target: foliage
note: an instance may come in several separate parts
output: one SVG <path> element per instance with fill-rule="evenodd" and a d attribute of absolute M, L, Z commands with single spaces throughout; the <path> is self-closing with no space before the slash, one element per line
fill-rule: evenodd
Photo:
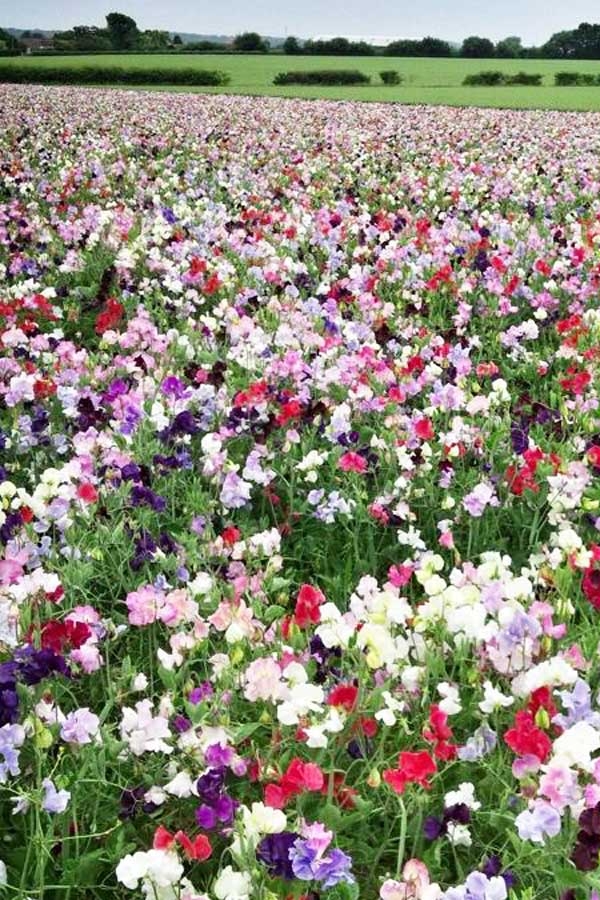
<path fill-rule="evenodd" d="M 283 52 L 288 55 L 298 55 L 303 52 L 303 48 L 297 38 L 293 36 L 288 36 L 285 40 L 282 46 Z"/>
<path fill-rule="evenodd" d="M 595 75 L 591 73 L 584 73 L 570 70 L 555 73 L 555 84 L 558 86 L 588 86 L 600 85 L 600 75 Z"/>
<path fill-rule="evenodd" d="M 130 17 L 124 14 L 117 12 L 111 12 L 106 16 L 107 28 L 108 33 L 112 47 L 117 50 L 135 49 L 139 39 L 139 32 L 136 22 Z"/>
<path fill-rule="evenodd" d="M 569 31 L 562 31 L 554 34 L 550 39 L 541 49 L 542 54 L 548 58 L 563 59 L 600 59 L 600 24 L 581 23 L 576 29 Z"/>
<path fill-rule="evenodd" d="M 245 32 L 236 36 L 233 41 L 233 49 L 240 52 L 255 52 L 266 53 L 269 49 L 268 43 L 256 32 Z"/>
<path fill-rule="evenodd" d="M 529 73 L 521 71 L 515 74 L 511 74 L 498 70 L 490 70 L 477 73 L 472 73 L 465 77 L 463 84 L 469 86 L 541 86 L 543 75 L 538 73 Z"/>
<path fill-rule="evenodd" d="M 215 70 L 205 70 L 197 68 L 171 68 L 161 67 L 127 68 L 115 66 L 46 66 L 42 68 L 16 64 L 0 69 L 0 81 L 15 83 L 68 84 L 138 84 L 209 85 L 213 86 L 226 85 L 230 78 L 226 73 Z"/>
<path fill-rule="evenodd" d="M 384 48 L 385 55 L 392 56 L 419 57 L 450 57 L 452 54 L 452 49 L 449 43 L 440 39 L 431 37 L 426 37 L 421 40 L 415 40 L 403 39 L 391 42 Z"/>
<path fill-rule="evenodd" d="M 302 52 L 309 55 L 358 56 L 372 56 L 375 52 L 375 48 L 363 41 L 351 41 L 343 37 L 335 37 L 328 40 L 309 40 L 305 41 L 302 47 Z"/>
<path fill-rule="evenodd" d="M 494 45 L 489 39 L 476 36 L 472 36 L 464 39 L 461 49 L 461 56 L 468 58 L 493 58 L 495 54 L 495 49 Z"/>
<path fill-rule="evenodd" d="M 402 83 L 403 79 L 402 75 L 395 70 L 384 70 L 379 72 L 380 76 L 383 83 L 387 85 L 398 85 Z"/>
<path fill-rule="evenodd" d="M 495 48 L 495 56 L 498 58 L 519 58 L 523 56 L 525 52 L 522 43 L 521 38 L 517 36 L 510 36 L 498 42 Z"/>
<path fill-rule="evenodd" d="M 359 70 L 327 69 L 320 70 L 312 69 L 308 70 L 298 70 L 278 73 L 272 84 L 279 85 L 301 84 L 308 85 L 345 85 L 370 84 L 370 77 Z"/>

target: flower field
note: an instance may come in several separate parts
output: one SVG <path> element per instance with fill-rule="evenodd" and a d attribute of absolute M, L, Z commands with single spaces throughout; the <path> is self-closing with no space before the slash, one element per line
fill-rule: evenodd
<path fill-rule="evenodd" d="M 600 116 L 593 114 L 451 109 L 4 85 L 0 95 L 0 896 L 36 900 L 277 900 L 591 900 L 600 888 Z"/>

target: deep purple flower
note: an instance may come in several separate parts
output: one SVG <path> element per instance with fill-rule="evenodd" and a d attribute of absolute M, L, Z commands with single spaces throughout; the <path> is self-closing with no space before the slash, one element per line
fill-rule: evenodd
<path fill-rule="evenodd" d="M 266 865 L 271 875 L 288 880 L 293 880 L 295 875 L 290 856 L 290 850 L 299 836 L 297 833 L 284 832 L 277 834 L 269 834 L 261 840 L 256 849 L 256 856 L 258 860 Z"/>
<path fill-rule="evenodd" d="M 423 832 L 427 840 L 432 841 L 436 840 L 441 836 L 446 833 L 446 823 L 437 817 L 433 816 L 428 816 L 425 820 L 423 826 Z"/>
<path fill-rule="evenodd" d="M 36 685 L 51 674 L 59 674 L 70 677 L 70 670 L 64 658 L 50 649 L 37 649 L 31 646 L 16 650 L 15 655 L 18 676 L 25 684 Z"/>
<path fill-rule="evenodd" d="M 222 791 L 225 779 L 225 767 L 211 769 L 197 779 L 196 786 L 198 795 L 205 803 L 213 805 L 218 799 Z"/>

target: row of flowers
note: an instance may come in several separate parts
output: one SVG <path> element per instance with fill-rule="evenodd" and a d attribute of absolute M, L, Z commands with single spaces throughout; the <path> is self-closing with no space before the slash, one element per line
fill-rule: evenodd
<path fill-rule="evenodd" d="M 590 900 L 600 883 L 600 721 L 597 618 L 600 611 L 600 315 L 598 121 L 597 116 L 480 111 L 4 86 L 0 88 L 0 784 L 4 803 L 0 879 L 13 896 L 147 897 L 156 900 L 380 899 L 385 900 Z"/>

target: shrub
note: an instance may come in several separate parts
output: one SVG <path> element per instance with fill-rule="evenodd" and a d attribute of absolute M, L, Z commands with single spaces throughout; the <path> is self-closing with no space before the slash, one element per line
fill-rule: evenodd
<path fill-rule="evenodd" d="M 507 76 L 505 84 L 510 85 L 535 86 L 541 86 L 543 77 L 541 74 L 527 73 L 522 71 L 514 75 Z"/>
<path fill-rule="evenodd" d="M 497 70 L 488 70 L 469 75 L 465 77 L 463 84 L 467 86 L 541 86 L 543 76 L 540 74 L 521 72 L 513 75 Z"/>
<path fill-rule="evenodd" d="M 302 84 L 307 85 L 339 85 L 370 84 L 370 77 L 358 70 L 327 69 L 323 70 L 302 70 L 283 72 L 279 72 L 272 83 L 276 85 Z"/>
<path fill-rule="evenodd" d="M 59 66 L 40 67 L 24 65 L 8 65 L 0 69 L 0 81 L 16 83 L 65 84 L 166 84 L 223 86 L 231 80 L 228 74 L 217 70 L 153 68 L 131 68 L 100 66 L 63 67 Z"/>
<path fill-rule="evenodd" d="M 385 85 L 398 85 L 402 83 L 402 76 L 397 71 L 393 70 L 384 70 L 379 73 L 382 81 Z"/>
<path fill-rule="evenodd" d="M 592 86 L 600 84 L 600 76 L 596 76 L 591 73 L 584 73 L 573 71 L 562 71 L 555 74 L 555 86 Z"/>
<path fill-rule="evenodd" d="M 496 70 L 489 70 L 471 74 L 466 76 L 463 82 L 464 85 L 469 86 L 498 86 L 506 83 L 506 76 L 504 72 Z"/>

